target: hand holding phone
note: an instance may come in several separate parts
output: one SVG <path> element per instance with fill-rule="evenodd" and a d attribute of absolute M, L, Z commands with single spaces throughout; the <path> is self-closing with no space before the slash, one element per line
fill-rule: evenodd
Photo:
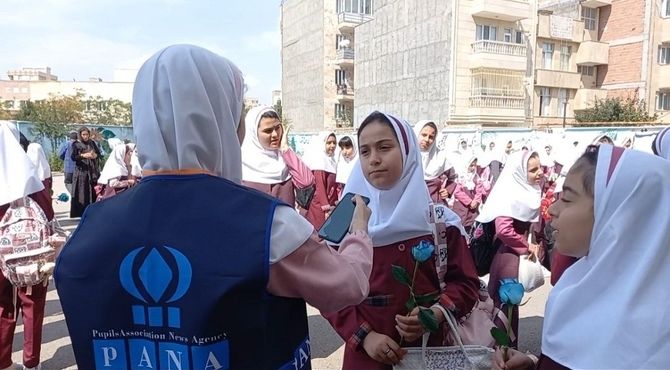
<path fill-rule="evenodd" d="M 341 200 L 320 229 L 318 235 L 322 238 L 336 244 L 340 242 L 349 231 L 367 231 L 367 227 L 371 212 L 367 205 L 370 199 L 351 193 L 347 193 Z"/>

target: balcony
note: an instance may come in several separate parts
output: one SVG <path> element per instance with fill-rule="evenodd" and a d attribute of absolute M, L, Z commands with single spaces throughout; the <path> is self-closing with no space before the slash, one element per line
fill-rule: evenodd
<path fill-rule="evenodd" d="M 358 25 L 366 22 L 371 20 L 372 16 L 367 14 L 357 13 L 342 12 L 338 14 L 338 27 L 340 31 L 345 32 L 351 32 Z"/>
<path fill-rule="evenodd" d="M 473 16 L 510 22 L 514 22 L 529 18 L 531 14 L 531 8 L 528 1 L 520 0 L 474 0 L 472 3 L 472 16 Z"/>
<path fill-rule="evenodd" d="M 335 62 L 339 65 L 353 65 L 355 56 L 355 53 L 353 48 L 340 48 L 337 52 L 337 57 L 336 55 L 337 61 Z"/>
<path fill-rule="evenodd" d="M 478 121 L 493 121 L 497 122 L 504 121 L 517 121 L 525 119 L 525 97 L 500 96 L 482 95 L 475 95 L 470 97 L 470 108 L 467 110 L 469 119 L 474 119 Z"/>
<path fill-rule="evenodd" d="M 496 41 L 480 40 L 472 44 L 473 54 L 470 61 L 473 68 L 498 68 L 505 65 L 505 68 L 513 70 L 521 70 L 525 71 L 527 67 L 527 47 L 523 44 L 509 43 Z"/>
<path fill-rule="evenodd" d="M 576 43 L 580 43 L 583 41 L 584 27 L 584 22 L 572 19 L 569 20 L 562 17 L 553 16 L 548 14 L 538 14 L 538 31 L 537 38 L 556 39 L 570 41 Z M 568 29 L 564 29 L 560 23 L 561 22 L 565 22 L 572 25 Z"/>
<path fill-rule="evenodd" d="M 586 0 L 581 3 L 582 6 L 590 8 L 597 8 L 612 5 L 612 0 Z"/>
<path fill-rule="evenodd" d="M 595 41 L 585 41 L 579 45 L 576 57 L 576 64 L 581 65 L 593 66 L 598 65 L 607 65 L 609 57 L 609 44 Z"/>
<path fill-rule="evenodd" d="M 556 70 L 536 69 L 535 86 L 551 87 L 571 89 L 579 89 L 581 82 L 581 74 L 574 72 L 560 71 Z"/>
<path fill-rule="evenodd" d="M 605 99 L 607 96 L 607 90 L 601 89 L 578 89 L 575 96 L 574 101 L 574 110 L 583 110 L 594 106 L 595 101 L 601 99 Z"/>
<path fill-rule="evenodd" d="M 354 92 L 353 88 L 343 84 L 339 85 L 337 85 L 337 99 L 340 101 L 353 101 L 354 97 Z"/>

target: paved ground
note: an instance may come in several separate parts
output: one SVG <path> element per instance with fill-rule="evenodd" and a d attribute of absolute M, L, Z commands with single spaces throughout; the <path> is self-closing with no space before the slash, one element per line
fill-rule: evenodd
<path fill-rule="evenodd" d="M 44 326 L 42 352 L 42 369 L 46 370 L 69 369 L 76 369 L 72 348 L 56 291 L 51 283 L 47 299 Z M 318 311 L 308 306 L 308 311 L 313 360 L 312 365 L 314 369 L 339 369 L 341 364 L 343 352 L 343 342 L 332 329 L 327 321 L 320 316 Z M 550 289 L 548 282 L 543 287 L 528 295 L 531 299 L 525 306 L 521 307 L 520 336 L 520 348 L 539 354 L 544 307 Z M 77 222 L 69 219 L 69 203 L 54 203 L 54 207 L 62 226 L 69 230 L 76 228 Z M 21 363 L 22 356 L 23 326 L 19 324 L 16 331 L 13 358 L 16 363 Z M 64 190 L 62 176 L 55 176 L 54 181 L 54 190 L 57 195 Z"/>

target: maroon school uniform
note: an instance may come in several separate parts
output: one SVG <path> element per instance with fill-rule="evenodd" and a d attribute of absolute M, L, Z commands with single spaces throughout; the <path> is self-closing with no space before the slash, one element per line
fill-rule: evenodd
<path fill-rule="evenodd" d="M 313 171 L 316 187 L 314 196 L 305 218 L 318 230 L 324 224 L 326 217 L 326 213 L 331 206 L 335 206 L 337 202 L 337 191 L 336 174 L 320 170 Z"/>
<path fill-rule="evenodd" d="M 346 343 L 342 369 L 352 369 L 389 370 L 393 367 L 376 361 L 369 357 L 362 346 L 363 337 L 371 331 L 387 335 L 399 344 L 400 336 L 396 329 L 395 315 L 407 314 L 405 303 L 409 297 L 409 289 L 393 279 L 391 272 L 391 265 L 403 266 L 411 276 L 415 263 L 410 250 L 422 240 L 433 243 L 433 235 L 427 235 L 385 246 L 374 248 L 373 265 L 370 281 L 369 297 L 357 306 L 350 306 L 338 312 L 323 314 Z M 456 226 L 447 228 L 448 261 L 447 272 L 444 278 L 446 284 L 440 302 L 444 307 L 456 306 L 455 316 L 461 317 L 469 313 L 478 297 L 479 281 L 464 238 Z M 415 291 L 418 295 L 441 291 L 434 260 L 430 260 L 420 264 L 416 275 Z M 430 335 L 429 346 L 444 345 L 444 331 Z M 403 347 L 421 346 L 420 339 L 411 343 L 403 342 Z"/>
<path fill-rule="evenodd" d="M 524 222 L 508 217 L 498 217 L 495 219 L 496 237 L 501 243 L 493 259 L 490 270 L 490 276 L 488 286 L 488 291 L 490 296 L 494 301 L 496 307 L 500 307 L 501 303 L 498 291 L 500 284 L 500 280 L 507 278 L 517 279 L 520 259 L 520 255 L 528 254 L 528 245 L 527 236 L 530 231 L 531 226 L 531 222 Z M 514 310 L 514 316 L 512 322 L 512 327 L 518 340 L 519 335 L 518 326 L 518 305 Z M 507 312 L 506 307 L 502 312 Z"/>
<path fill-rule="evenodd" d="M 440 197 L 440 192 L 443 188 L 447 190 L 451 196 L 454 192 L 456 187 L 456 183 L 457 175 L 453 167 L 434 179 L 430 180 L 426 180 L 426 184 L 428 188 L 431 199 L 433 202 L 446 204 L 446 201 Z"/>
<path fill-rule="evenodd" d="M 23 318 L 23 364 L 29 368 L 37 366 L 40 361 L 40 355 L 42 336 L 42 330 L 47 287 L 42 284 L 31 287 L 31 294 L 27 294 L 27 288 L 19 288 L 16 297 L 16 308 L 14 304 L 14 287 L 0 272 L 0 368 L 4 369 L 12 364 L 12 345 L 17 322 L 17 314 L 20 308 Z M 51 195 L 45 190 L 29 195 L 42 209 L 49 220 L 54 218 Z M 0 206 L 0 218 L 4 216 L 10 205 L 6 204 Z"/>
<path fill-rule="evenodd" d="M 281 200 L 285 203 L 293 207 L 295 203 L 295 187 L 291 178 L 281 183 L 271 184 L 265 184 L 248 181 L 242 181 L 242 185 L 262 192 L 272 196 Z"/>

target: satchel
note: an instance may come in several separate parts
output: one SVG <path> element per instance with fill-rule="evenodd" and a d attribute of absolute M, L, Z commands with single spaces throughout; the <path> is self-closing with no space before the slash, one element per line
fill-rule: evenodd
<path fill-rule="evenodd" d="M 311 202 L 313 199 L 315 194 L 316 186 L 313 184 L 305 188 L 300 189 L 296 189 L 296 202 L 301 208 L 305 209 L 309 209 Z"/>
<path fill-rule="evenodd" d="M 496 238 L 495 222 L 492 221 L 488 223 L 475 223 L 472 228 L 469 249 L 476 267 L 477 272 L 480 277 L 484 276 L 490 272 L 490 268 L 493 260 L 501 243 L 499 239 Z"/>
<path fill-rule="evenodd" d="M 476 345 L 464 345 L 456 327 L 456 321 L 451 312 L 447 311 L 446 320 L 451 330 L 451 333 L 456 340 L 458 346 L 432 347 L 427 347 L 429 333 L 424 334 L 422 340 L 422 347 L 412 347 L 406 348 L 407 352 L 402 361 L 393 367 L 394 370 L 441 370 L 445 369 L 454 370 L 458 369 L 479 370 L 490 370 L 492 367 L 492 358 L 494 350 L 490 348 Z"/>
<path fill-rule="evenodd" d="M 486 285 L 480 280 L 479 298 L 475 303 L 470 313 L 457 320 L 457 329 L 463 343 L 467 345 L 477 345 L 494 348 L 496 344 L 489 331 L 494 327 L 498 327 L 506 332 L 509 325 L 508 320 L 504 312 L 497 308 L 488 293 Z M 446 338 L 446 343 L 454 344 L 458 341 L 448 332 Z"/>

